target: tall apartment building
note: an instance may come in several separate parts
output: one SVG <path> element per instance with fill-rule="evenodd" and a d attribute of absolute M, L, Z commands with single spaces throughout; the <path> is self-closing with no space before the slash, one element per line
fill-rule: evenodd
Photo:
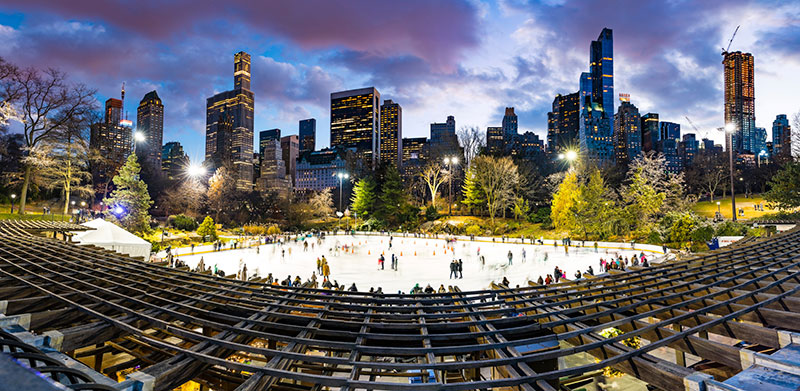
<path fill-rule="evenodd" d="M 331 93 L 331 115 L 330 140 L 332 148 L 355 148 L 357 158 L 366 162 L 371 168 L 375 168 L 380 158 L 380 93 L 373 87 Z"/>
<path fill-rule="evenodd" d="M 402 164 L 402 107 L 397 103 L 390 100 L 385 100 L 380 111 L 380 158 L 381 162 L 394 164 L 399 169 Z"/>

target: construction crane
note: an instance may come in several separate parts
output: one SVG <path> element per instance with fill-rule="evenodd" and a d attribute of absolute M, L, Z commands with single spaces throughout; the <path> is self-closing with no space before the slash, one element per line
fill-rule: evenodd
<path fill-rule="evenodd" d="M 722 51 L 722 55 L 724 56 L 728 53 L 731 46 L 733 40 L 740 27 L 738 24 L 733 34 L 728 43 L 728 44 L 727 48 L 723 48 Z"/>
<path fill-rule="evenodd" d="M 685 117 L 689 124 L 693 127 L 697 134 L 703 136 L 704 139 L 706 135 L 707 137 L 707 131 L 701 132 L 698 127 L 694 124 L 688 116 L 685 116 Z"/>

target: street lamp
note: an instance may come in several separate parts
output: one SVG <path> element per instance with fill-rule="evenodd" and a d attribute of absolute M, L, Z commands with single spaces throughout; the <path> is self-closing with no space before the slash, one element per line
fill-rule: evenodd
<path fill-rule="evenodd" d="M 133 133 L 133 152 L 135 155 L 136 151 L 136 146 L 137 142 L 142 142 L 146 140 L 146 138 L 144 134 L 140 132 L 136 131 L 134 132 Z"/>
<path fill-rule="evenodd" d="M 729 158 L 730 180 L 731 195 L 732 207 L 732 220 L 736 222 L 737 218 L 735 200 L 734 185 L 734 181 L 733 170 L 734 166 L 733 149 L 734 149 L 733 142 L 733 132 L 737 129 L 733 123 L 729 123 L 725 125 L 726 138 L 728 136 Z"/>
<path fill-rule="evenodd" d="M 335 175 L 339 178 L 340 186 L 339 185 L 340 190 L 339 205 L 339 209 L 341 212 L 342 208 L 342 195 L 343 179 L 349 178 L 349 174 L 345 172 L 339 172 L 339 173 Z"/>
<path fill-rule="evenodd" d="M 574 150 L 567 150 L 566 152 L 560 153 L 559 152 L 558 158 L 559 160 L 563 160 L 567 161 L 570 166 L 578 157 L 578 153 Z"/>
<path fill-rule="evenodd" d="M 721 214 L 720 205 L 721 207 L 721 202 L 719 201 L 717 201 L 716 204 L 718 207 L 718 213 Z"/>
<path fill-rule="evenodd" d="M 10 195 L 11 199 L 11 209 L 10 213 L 13 214 L 14 212 L 14 204 L 16 196 L 16 194 L 14 193 Z"/>
<path fill-rule="evenodd" d="M 758 155 L 758 167 L 760 167 L 760 162 L 762 157 L 766 157 L 768 155 L 766 151 L 764 150 L 762 150 Z"/>
<path fill-rule="evenodd" d="M 187 167 L 187 174 L 192 177 L 196 178 L 205 175 L 207 171 L 206 168 L 201 165 L 193 164 L 192 164 Z"/>
<path fill-rule="evenodd" d="M 448 201 L 449 212 L 448 214 L 451 218 L 452 214 L 452 204 L 453 206 L 452 197 L 452 187 L 453 169 L 453 165 L 458 163 L 458 157 L 447 157 L 444 159 L 444 163 L 449 166 L 449 203 Z"/>

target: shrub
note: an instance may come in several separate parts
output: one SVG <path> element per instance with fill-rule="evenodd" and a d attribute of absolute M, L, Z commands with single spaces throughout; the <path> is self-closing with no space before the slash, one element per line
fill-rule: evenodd
<path fill-rule="evenodd" d="M 259 225 L 245 225 L 243 228 L 243 232 L 250 235 L 263 235 L 267 233 L 267 227 Z"/>
<path fill-rule="evenodd" d="M 716 236 L 742 236 L 746 235 L 747 231 L 747 227 L 741 223 L 730 221 L 725 221 L 717 226 L 716 231 Z"/>
<path fill-rule="evenodd" d="M 481 227 L 476 224 L 471 224 L 473 225 L 469 225 L 464 232 L 468 235 L 474 235 L 479 236 L 477 235 L 482 235 L 484 231 Z"/>
<path fill-rule="evenodd" d="M 194 219 L 183 214 L 171 216 L 168 219 L 168 224 L 177 229 L 185 231 L 193 231 L 198 228 L 198 224 Z"/>
<path fill-rule="evenodd" d="M 274 224 L 267 228 L 266 233 L 266 234 L 270 235 L 274 235 L 282 233 L 281 232 L 280 228 L 276 225 L 274 225 Z"/>
<path fill-rule="evenodd" d="M 713 238 L 714 234 L 714 228 L 708 225 L 704 225 L 696 228 L 691 234 L 691 240 L 694 242 L 705 243 L 709 241 Z"/>
<path fill-rule="evenodd" d="M 217 237 L 216 227 L 213 220 L 210 216 L 206 216 L 202 223 L 197 230 L 197 234 L 204 240 L 208 239 L 210 241 L 216 241 Z"/>
<path fill-rule="evenodd" d="M 425 210 L 425 217 L 426 221 L 432 221 L 438 219 L 440 216 L 438 212 L 434 206 L 430 204 Z"/>

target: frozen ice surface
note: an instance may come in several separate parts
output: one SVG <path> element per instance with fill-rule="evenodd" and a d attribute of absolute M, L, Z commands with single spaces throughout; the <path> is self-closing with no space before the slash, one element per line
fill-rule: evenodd
<path fill-rule="evenodd" d="M 228 275 L 237 273 L 241 263 L 247 265 L 248 277 L 256 273 L 264 278 L 269 273 L 281 281 L 291 274 L 293 280 L 298 274 L 304 282 L 316 269 L 316 258 L 325 255 L 330 267 L 331 279 L 349 287 L 354 281 L 360 291 L 367 291 L 371 287 L 382 287 L 385 293 L 409 292 L 417 282 L 423 289 L 428 283 L 437 290 L 440 284 L 457 286 L 463 291 L 487 289 L 492 281 L 499 282 L 506 276 L 512 286 L 525 286 L 528 280 L 534 281 L 554 272 L 555 265 L 564 270 L 568 279 L 573 279 L 576 271 L 585 272 L 590 264 L 596 273 L 600 269 L 599 260 L 620 254 L 627 258 L 641 251 L 600 248 L 596 254 L 593 247 L 570 247 L 567 255 L 563 246 L 508 243 L 460 240 L 448 246 L 444 239 L 429 239 L 395 236 L 389 249 L 389 236 L 327 236 L 319 245 L 316 238 L 306 238 L 309 243 L 308 251 L 304 251 L 303 242 L 290 242 L 284 245 L 270 244 L 234 250 L 181 256 L 177 257 L 194 269 L 202 256 L 206 267 L 221 269 Z M 454 258 L 463 260 L 463 279 L 450 279 L 449 263 Z M 398 271 L 391 270 L 391 253 L 399 257 Z M 379 269 L 378 258 L 383 253 L 386 260 L 384 270 Z M 336 244 L 351 247 L 353 251 L 335 250 Z M 478 252 L 485 257 L 485 265 L 480 264 Z M 507 255 L 510 250 L 513 256 L 510 266 Z M 646 256 L 650 259 L 655 255 L 645 251 Z M 524 261 L 522 256 L 523 248 L 526 254 Z"/>

